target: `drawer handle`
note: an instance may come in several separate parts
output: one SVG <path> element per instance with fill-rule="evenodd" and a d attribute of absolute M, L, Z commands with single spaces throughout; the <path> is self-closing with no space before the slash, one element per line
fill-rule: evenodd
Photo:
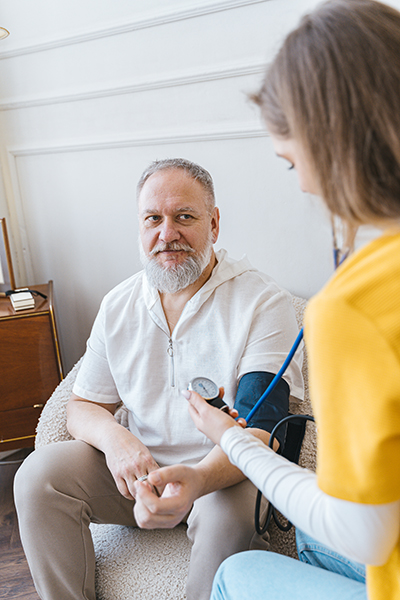
<path fill-rule="evenodd" d="M 37 404 L 33 405 L 34 410 L 35 409 L 39 408 L 43 408 L 44 406 L 44 404 Z"/>

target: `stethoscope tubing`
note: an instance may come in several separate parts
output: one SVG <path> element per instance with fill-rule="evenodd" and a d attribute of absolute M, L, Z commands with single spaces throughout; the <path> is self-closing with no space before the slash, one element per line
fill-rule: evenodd
<path fill-rule="evenodd" d="M 290 363 L 293 357 L 303 338 L 304 333 L 304 329 L 302 328 L 299 333 L 295 341 L 282 366 L 269 385 L 265 391 L 251 410 L 245 418 L 246 422 L 249 423 L 249 422 L 265 400 L 273 390 L 276 386 L 286 370 Z"/>

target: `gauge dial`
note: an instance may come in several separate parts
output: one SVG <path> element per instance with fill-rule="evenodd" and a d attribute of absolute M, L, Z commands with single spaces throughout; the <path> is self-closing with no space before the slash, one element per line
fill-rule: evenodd
<path fill-rule="evenodd" d="M 219 396 L 219 389 L 217 385 L 211 380 L 205 377 L 197 377 L 192 379 L 188 387 L 189 390 L 197 392 L 200 395 L 206 400 L 209 401 L 215 399 Z"/>

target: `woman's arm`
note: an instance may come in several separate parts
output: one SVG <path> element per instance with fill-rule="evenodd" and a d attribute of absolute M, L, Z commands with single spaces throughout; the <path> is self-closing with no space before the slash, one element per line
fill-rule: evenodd
<path fill-rule="evenodd" d="M 362 504 L 343 500 L 327 495 L 318 488 L 316 474 L 290 462 L 272 451 L 248 432 L 238 427 L 231 427 L 225 431 L 221 439 L 221 447 L 227 454 L 231 462 L 239 468 L 256 485 L 278 510 L 304 532 L 336 551 L 363 564 L 382 565 L 386 563 L 398 539 L 400 530 L 400 501 L 380 505 Z"/>
<path fill-rule="evenodd" d="M 185 396 L 189 402 L 189 411 L 196 427 L 222 448 L 228 456 L 229 460 L 243 472 L 263 493 L 272 504 L 297 527 L 327 546 L 344 555 L 363 564 L 381 565 L 386 562 L 399 537 L 400 527 L 400 501 L 379 505 L 363 504 L 346 501 L 327 495 L 318 488 L 316 474 L 295 464 L 276 454 L 247 430 L 242 429 L 246 422 L 242 419 L 241 425 L 228 415 L 209 405 L 197 394 L 192 392 L 189 397 L 186 391 Z"/>

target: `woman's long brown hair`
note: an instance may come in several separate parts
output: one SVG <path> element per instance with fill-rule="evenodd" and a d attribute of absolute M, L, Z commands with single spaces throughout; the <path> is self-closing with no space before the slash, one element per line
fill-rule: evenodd
<path fill-rule="evenodd" d="M 349 224 L 376 223 L 400 220 L 400 13 L 387 5 L 371 0 L 330 0 L 302 19 L 298 28 L 288 35 L 276 57 L 268 69 L 261 89 L 253 98 L 260 106 L 268 128 L 273 135 L 300 140 L 316 176 L 323 198 L 332 214 L 340 216 Z"/>

